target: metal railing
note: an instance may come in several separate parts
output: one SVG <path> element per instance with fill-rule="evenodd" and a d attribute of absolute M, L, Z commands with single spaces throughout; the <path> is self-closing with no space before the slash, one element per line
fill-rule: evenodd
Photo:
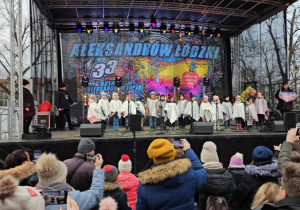
<path fill-rule="evenodd" d="M 0 105 L 1 103 L 0 110 L 0 140 L 9 138 L 11 136 L 10 121 L 11 112 L 12 110 L 11 105 L 9 99 L 0 99 Z"/>

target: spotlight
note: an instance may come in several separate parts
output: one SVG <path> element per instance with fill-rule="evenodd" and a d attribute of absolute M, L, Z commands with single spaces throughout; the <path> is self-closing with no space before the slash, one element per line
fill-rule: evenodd
<path fill-rule="evenodd" d="M 113 31 L 115 34 L 119 32 L 119 24 L 116 22 L 114 22 L 113 27 Z"/>
<path fill-rule="evenodd" d="M 141 33 L 145 32 L 144 31 L 144 23 L 142 22 L 141 21 L 138 25 L 138 31 Z"/>
<path fill-rule="evenodd" d="M 83 31 L 82 26 L 80 22 L 78 22 L 77 25 L 77 32 L 80 33 Z"/>
<path fill-rule="evenodd" d="M 191 27 L 190 26 L 186 26 L 185 29 L 185 34 L 186 36 L 190 36 L 191 34 Z"/>
<path fill-rule="evenodd" d="M 122 78 L 118 76 L 115 78 L 115 83 L 116 87 L 121 87 L 122 85 Z"/>
<path fill-rule="evenodd" d="M 86 25 L 86 33 L 88 34 L 92 34 L 93 32 L 93 26 L 91 22 L 89 25 Z"/>
<path fill-rule="evenodd" d="M 173 24 L 171 24 L 169 29 L 170 31 L 170 33 L 174 34 L 175 32 L 175 25 Z"/>
<path fill-rule="evenodd" d="M 220 29 L 216 29 L 216 32 L 215 33 L 217 37 L 221 37 Z"/>
<path fill-rule="evenodd" d="M 105 22 L 104 25 L 104 32 L 107 33 L 108 33 L 109 29 L 109 25 L 108 22 Z"/>
<path fill-rule="evenodd" d="M 160 30 L 161 33 L 165 34 L 167 31 L 167 27 L 165 23 L 161 23 Z"/>
<path fill-rule="evenodd" d="M 131 33 L 134 32 L 135 28 L 134 24 L 135 23 L 131 22 L 129 24 L 129 30 Z"/>
<path fill-rule="evenodd" d="M 212 29 L 207 29 L 206 32 L 207 35 L 211 37 L 213 37 L 213 33 Z"/>
<path fill-rule="evenodd" d="M 151 19 L 150 25 L 151 23 L 151 27 L 152 29 L 156 28 L 156 20 L 153 16 Z"/>
<path fill-rule="evenodd" d="M 195 26 L 194 30 L 194 34 L 197 35 L 201 34 L 200 33 L 200 31 L 199 26 Z"/>
<path fill-rule="evenodd" d="M 84 87 L 88 87 L 89 82 L 89 78 L 87 76 L 83 76 L 82 79 L 82 86 Z"/>
<path fill-rule="evenodd" d="M 173 85 L 176 87 L 179 87 L 180 85 L 180 79 L 177 75 L 177 77 L 174 77 L 173 81 Z"/>

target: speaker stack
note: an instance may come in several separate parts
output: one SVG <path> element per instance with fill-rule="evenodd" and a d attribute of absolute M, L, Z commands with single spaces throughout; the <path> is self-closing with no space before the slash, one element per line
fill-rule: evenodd
<path fill-rule="evenodd" d="M 102 128 L 101 123 L 97 123 L 93 124 L 81 124 L 80 127 L 80 136 L 83 137 L 101 137 L 103 136 L 103 132 Z"/>
<path fill-rule="evenodd" d="M 212 134 L 213 132 L 213 126 L 211 122 L 193 122 L 194 129 L 193 134 Z"/>

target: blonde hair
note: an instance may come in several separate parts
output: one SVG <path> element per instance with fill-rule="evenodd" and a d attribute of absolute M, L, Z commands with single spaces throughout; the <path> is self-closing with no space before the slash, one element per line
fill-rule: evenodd
<path fill-rule="evenodd" d="M 280 192 L 280 186 L 277 184 L 270 182 L 263 184 L 258 190 L 255 195 L 254 199 L 252 203 L 251 209 L 254 209 L 263 204 L 268 203 L 276 203 L 282 199 Z"/>

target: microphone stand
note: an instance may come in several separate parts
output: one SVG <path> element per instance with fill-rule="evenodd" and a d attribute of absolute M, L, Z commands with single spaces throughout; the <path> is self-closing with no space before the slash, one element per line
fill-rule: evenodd
<path fill-rule="evenodd" d="M 166 90 L 164 91 L 166 91 L 165 96 L 166 98 L 167 96 L 167 90 L 168 88 L 166 84 L 162 81 L 161 81 L 160 85 L 163 84 L 164 85 Z"/>
<path fill-rule="evenodd" d="M 164 126 L 164 120 L 162 114 L 163 116 L 162 112 L 163 110 L 162 109 L 163 107 L 160 100 L 159 99 L 160 107 L 159 105 L 160 111 L 160 117 L 162 120 L 161 125 L 161 129 L 160 133 L 157 133 L 157 135 L 164 134 L 163 128 Z"/>
<path fill-rule="evenodd" d="M 129 114 L 130 111 L 130 107 L 129 109 L 130 103 L 129 99 L 127 102 L 128 102 L 128 113 L 127 118 L 128 116 L 128 129 L 130 125 L 130 112 Z M 126 128 L 126 132 L 129 132 L 127 130 Z"/>
<path fill-rule="evenodd" d="M 193 103 L 192 99 L 190 99 L 191 101 L 191 120 L 190 133 L 193 133 L 194 131 L 193 118 Z"/>

